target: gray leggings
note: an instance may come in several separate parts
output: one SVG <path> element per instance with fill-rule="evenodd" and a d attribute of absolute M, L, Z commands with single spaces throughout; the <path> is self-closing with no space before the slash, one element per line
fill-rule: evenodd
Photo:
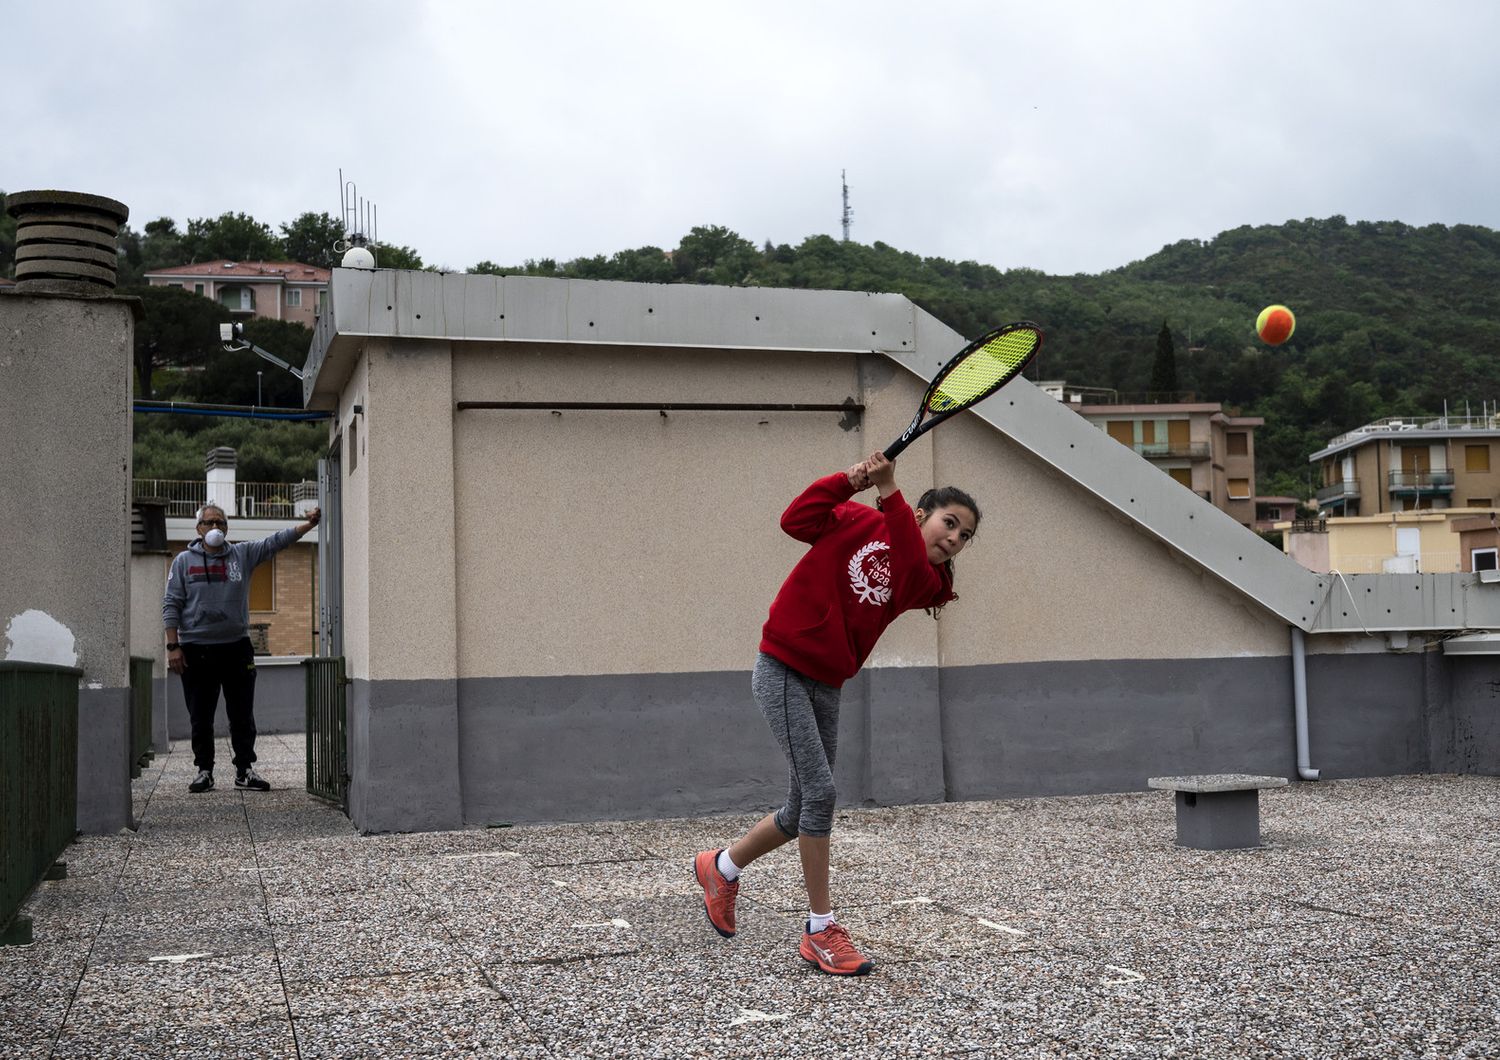
<path fill-rule="evenodd" d="M 752 676 L 752 692 L 789 762 L 789 789 L 785 805 L 774 814 L 777 826 L 788 836 L 827 837 L 831 832 L 837 792 L 832 772 L 836 748 L 840 689 L 815 681 L 763 652 L 758 654 Z"/>

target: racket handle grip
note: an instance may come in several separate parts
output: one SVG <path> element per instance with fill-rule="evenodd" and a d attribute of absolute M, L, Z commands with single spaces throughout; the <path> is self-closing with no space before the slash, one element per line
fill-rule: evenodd
<path fill-rule="evenodd" d="M 884 450 L 884 455 L 887 460 L 894 461 L 897 456 L 909 445 L 912 439 L 903 437 L 899 438 Z"/>

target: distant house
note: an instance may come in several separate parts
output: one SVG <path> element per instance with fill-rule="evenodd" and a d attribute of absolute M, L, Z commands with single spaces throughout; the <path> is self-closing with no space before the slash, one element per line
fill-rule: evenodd
<path fill-rule="evenodd" d="M 1335 516 L 1366 516 L 1408 511 L 1459 508 L 1491 509 L 1500 497 L 1500 462 L 1496 462 L 1494 448 L 1500 441 L 1500 414 L 1479 416 L 1397 417 L 1383 419 L 1340 435 L 1308 459 L 1320 470 L 1323 486 L 1316 492 L 1319 511 Z"/>
<path fill-rule="evenodd" d="M 1282 522 L 1275 527 L 1284 531 L 1283 550 L 1291 558 L 1315 573 L 1370 574 L 1429 574 L 1470 572 L 1495 568 L 1500 536 L 1500 513 L 1492 509 L 1475 507 L 1434 509 L 1424 508 L 1357 516 L 1338 516 Z"/>
<path fill-rule="evenodd" d="M 1294 519 L 1301 501 L 1297 497 L 1287 496 L 1256 496 L 1255 501 L 1255 522 L 1252 528 L 1259 533 L 1275 530 L 1275 523 Z"/>
<path fill-rule="evenodd" d="M 180 287 L 219 302 L 235 314 L 296 322 L 311 328 L 326 303 L 330 269 L 293 262 L 237 262 L 220 260 L 151 271 L 145 274 L 147 285 Z"/>
<path fill-rule="evenodd" d="M 1183 401 L 1167 403 L 1133 402 L 1112 390 L 1071 386 L 1059 381 L 1038 383 L 1037 387 L 1064 404 L 1248 528 L 1257 522 L 1253 431 L 1265 422 L 1261 418 L 1228 415 L 1219 403 Z"/>

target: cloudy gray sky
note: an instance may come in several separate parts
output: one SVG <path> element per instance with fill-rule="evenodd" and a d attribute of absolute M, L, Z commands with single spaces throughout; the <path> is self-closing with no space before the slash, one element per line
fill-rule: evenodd
<path fill-rule="evenodd" d="M 60 188 L 108 195 L 130 205 L 133 225 L 245 211 L 274 227 L 308 210 L 339 214 L 339 167 L 378 208 L 381 238 L 414 247 L 428 263 L 462 270 L 481 260 L 566 259 L 652 244 L 670 248 L 695 224 L 723 224 L 758 244 L 840 234 L 840 170 L 848 170 L 856 239 L 919 253 L 1058 273 L 1095 272 L 1135 261 L 1181 238 L 1209 238 L 1230 227 L 1315 217 L 1500 225 L 1500 5 L 1486 0 L 991 2 L 553 2 L 327 2 L 244 5 L 0 0 L 6 144 L 0 151 L 0 189 Z"/>

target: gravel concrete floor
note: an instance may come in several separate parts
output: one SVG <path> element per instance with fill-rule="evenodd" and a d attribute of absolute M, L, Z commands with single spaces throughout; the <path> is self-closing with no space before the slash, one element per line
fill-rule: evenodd
<path fill-rule="evenodd" d="M 1500 777 L 1418 776 L 1294 785 L 1261 793 L 1263 848 L 1215 853 L 1177 849 L 1170 792 L 840 811 L 833 843 L 836 912 L 878 967 L 869 978 L 840 979 L 817 974 L 795 954 L 804 902 L 792 847 L 760 861 L 743 877 L 738 938 L 722 941 L 706 923 L 689 865 L 694 851 L 729 841 L 759 815 L 360 837 L 342 815 L 305 795 L 302 739 L 267 735 L 258 744 L 271 793 L 236 792 L 225 743 L 217 791 L 191 796 L 192 759 L 185 746 L 156 760 L 135 786 L 139 832 L 82 839 L 66 851 L 68 878 L 43 883 L 22 911 L 34 919 L 34 944 L 0 949 L 0 1054 L 11 1057 L 802 1056 L 1500 1056 Z"/>

